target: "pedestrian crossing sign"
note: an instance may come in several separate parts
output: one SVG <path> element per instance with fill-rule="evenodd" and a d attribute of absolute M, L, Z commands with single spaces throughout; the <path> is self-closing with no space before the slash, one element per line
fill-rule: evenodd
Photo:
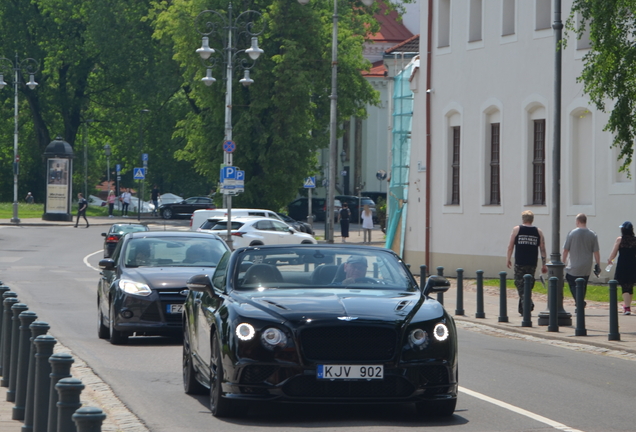
<path fill-rule="evenodd" d="M 134 168 L 133 173 L 134 171 L 134 179 L 137 180 L 141 180 L 145 179 L 145 169 L 143 168 Z"/>
<path fill-rule="evenodd" d="M 315 176 L 313 177 L 307 177 L 304 182 L 304 188 L 314 188 L 316 187 L 316 183 Z"/>

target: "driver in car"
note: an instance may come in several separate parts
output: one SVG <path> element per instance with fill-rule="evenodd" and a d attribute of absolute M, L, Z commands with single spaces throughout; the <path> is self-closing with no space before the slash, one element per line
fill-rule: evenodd
<path fill-rule="evenodd" d="M 342 282 L 343 285 L 353 284 L 357 282 L 361 282 L 366 279 L 366 273 L 368 265 L 366 257 L 361 256 L 351 255 L 344 264 L 345 278 Z"/>

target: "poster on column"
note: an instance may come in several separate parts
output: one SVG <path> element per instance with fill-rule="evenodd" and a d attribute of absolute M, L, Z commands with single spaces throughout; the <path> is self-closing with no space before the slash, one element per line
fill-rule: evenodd
<path fill-rule="evenodd" d="M 68 194 L 69 192 L 68 184 L 69 178 L 69 159 L 55 158 L 48 159 L 47 186 L 47 204 L 46 213 L 69 213 L 67 207 L 69 200 Z"/>

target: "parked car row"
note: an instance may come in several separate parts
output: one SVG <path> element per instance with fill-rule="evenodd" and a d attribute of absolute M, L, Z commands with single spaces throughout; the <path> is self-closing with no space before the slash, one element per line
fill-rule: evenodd
<path fill-rule="evenodd" d="M 360 221 L 359 217 L 364 205 L 368 205 L 373 213 L 374 221 L 377 221 L 376 212 L 376 204 L 371 198 L 364 196 L 359 197 L 351 195 L 336 195 L 334 203 L 334 220 L 337 220 L 339 211 L 342 207 L 343 202 L 347 204 L 351 212 L 351 222 L 356 223 Z M 309 213 L 308 205 L 309 201 L 307 197 L 301 197 L 291 202 L 287 207 L 289 216 L 300 221 L 306 221 Z M 317 221 L 324 221 L 326 213 L 326 199 L 322 198 L 312 198 L 312 213 Z"/>

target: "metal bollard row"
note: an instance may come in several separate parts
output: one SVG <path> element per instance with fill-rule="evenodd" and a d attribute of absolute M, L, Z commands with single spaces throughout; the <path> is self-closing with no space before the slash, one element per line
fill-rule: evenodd
<path fill-rule="evenodd" d="M 53 354 L 54 348 L 57 342 L 52 336 L 46 334 L 50 328 L 48 324 L 37 320 L 37 315 L 28 309 L 27 305 L 19 302 L 17 295 L 0 282 L 0 291 L 3 301 L 0 310 L 0 374 L 2 378 L 0 385 L 8 387 L 6 401 L 15 403 L 12 413 L 12 419 L 23 421 L 22 432 L 99 432 L 106 416 L 100 409 L 91 407 L 81 407 L 80 394 L 85 387 L 80 380 L 72 377 L 70 372 L 73 359 L 70 354 L 63 353 Z"/>

